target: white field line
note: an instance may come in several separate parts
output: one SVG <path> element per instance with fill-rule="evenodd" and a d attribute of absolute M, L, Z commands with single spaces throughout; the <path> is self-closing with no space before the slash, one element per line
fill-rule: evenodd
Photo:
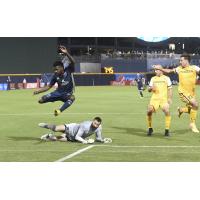
<path fill-rule="evenodd" d="M 111 145 L 93 145 L 89 146 L 85 148 L 79 150 L 62 158 L 55 161 L 56 162 L 62 162 L 71 158 L 84 152 L 85 151 L 86 151 L 94 147 L 103 147 L 118 148 L 200 148 L 200 146 L 144 146 L 146 145 L 142 146 L 127 146 Z M 199 153 L 198 151 L 197 153 Z"/>
<path fill-rule="evenodd" d="M 163 146 L 154 146 L 148 145 L 134 146 L 135 145 L 131 146 L 127 146 L 113 145 L 95 145 L 99 147 L 103 147 L 118 148 L 200 148 L 200 146 L 188 146 L 184 145 L 180 146 L 182 145 L 178 146 L 180 145 L 176 146 L 171 146 L 173 145 L 169 146 L 171 145 Z"/>
<path fill-rule="evenodd" d="M 83 152 L 88 150 L 94 147 L 96 145 L 91 145 L 89 146 L 88 146 L 75 152 L 64 157 L 60 159 L 55 161 L 56 162 L 62 162 L 71 158 L 79 154 L 83 153 Z"/>
<path fill-rule="evenodd" d="M 0 149 L 0 152 L 46 152 L 44 153 L 49 152 L 65 152 L 66 154 L 66 150 L 62 149 L 63 150 L 37 150 L 23 149 Z"/>
<path fill-rule="evenodd" d="M 200 148 L 200 146 L 128 146 L 112 145 L 90 145 L 92 146 L 87 146 L 91 148 L 92 147 L 102 147 L 119 148 Z M 67 151 L 63 149 L 59 150 L 36 150 L 32 149 L 34 150 L 26 149 L 0 149 L 0 152 L 65 152 Z"/>
<path fill-rule="evenodd" d="M 62 115 L 86 115 L 84 114 L 91 115 L 139 115 L 144 114 L 144 115 L 147 113 L 141 113 L 143 112 L 139 113 L 86 113 L 88 112 L 84 113 L 85 112 L 81 113 L 62 113 Z M 53 111 L 52 113 L 6 113 L 8 114 L 4 113 L 0 113 L 0 116 L 30 116 L 45 115 L 53 115 Z M 177 113 L 171 113 L 171 115 L 177 115 Z"/>
<path fill-rule="evenodd" d="M 97 114 L 102 115 L 123 115 L 121 114 L 129 115 L 133 115 L 146 114 L 144 113 L 88 113 L 90 112 L 86 113 L 82 112 L 84 113 L 62 113 L 62 115 L 69 115 L 69 114 L 73 115 L 77 115 L 88 114 L 88 115 L 92 114 L 99 115 Z M 1 113 L 0 116 L 25 116 L 40 115 L 53 115 L 53 111 L 52 113 L 11 113 L 5 114 L 7 113 Z"/>
<path fill-rule="evenodd" d="M 200 148 L 200 146 L 128 146 L 112 145 L 92 145 L 87 147 L 91 147 L 89 149 L 93 147 L 102 147 L 119 148 Z M 63 149 L 59 150 L 38 150 L 22 149 L 0 149 L 0 152 L 65 152 L 67 151 Z"/>

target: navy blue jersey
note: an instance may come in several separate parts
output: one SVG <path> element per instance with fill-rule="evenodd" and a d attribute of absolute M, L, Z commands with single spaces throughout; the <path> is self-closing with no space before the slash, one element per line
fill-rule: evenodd
<path fill-rule="evenodd" d="M 144 87 L 143 86 L 142 78 L 136 78 L 135 80 L 137 83 L 138 88 Z"/>
<path fill-rule="evenodd" d="M 74 87 L 72 78 L 71 73 L 70 73 L 66 71 L 65 71 L 63 75 L 60 75 L 54 74 L 50 82 L 50 86 L 53 86 L 56 82 L 58 85 L 57 91 L 61 93 L 72 93 L 73 91 L 73 87 Z"/>

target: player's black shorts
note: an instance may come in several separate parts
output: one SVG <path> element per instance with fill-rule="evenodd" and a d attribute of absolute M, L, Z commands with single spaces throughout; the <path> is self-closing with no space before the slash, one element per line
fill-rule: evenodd
<path fill-rule="evenodd" d="M 138 86 L 138 90 L 143 90 L 144 89 L 143 86 Z"/>
<path fill-rule="evenodd" d="M 68 98 L 69 99 L 70 99 L 72 95 L 72 92 L 68 93 L 61 93 L 57 91 L 53 91 L 55 92 L 52 92 L 43 96 L 42 98 L 44 103 L 49 102 L 61 101 L 66 102 Z"/>

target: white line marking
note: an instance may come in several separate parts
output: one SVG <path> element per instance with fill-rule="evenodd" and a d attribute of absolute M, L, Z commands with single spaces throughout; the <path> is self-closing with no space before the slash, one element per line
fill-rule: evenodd
<path fill-rule="evenodd" d="M 26 149 L 22 150 L 22 149 L 17 150 L 15 149 L 16 150 L 8 149 L 9 150 L 5 149 L 0 149 L 0 152 L 46 152 L 44 153 L 49 152 L 65 152 L 66 154 L 66 149 L 64 150 L 65 149 L 59 150 L 60 149 L 56 150 L 32 150 Z"/>
<path fill-rule="evenodd" d="M 62 113 L 62 115 L 70 115 L 68 114 L 75 115 L 86 115 L 84 114 L 91 115 L 146 115 L 146 113 L 86 113 L 82 112 L 84 113 Z M 27 116 L 42 115 L 53 115 L 53 111 L 52 113 L 6 113 L 8 114 L 4 113 L 1 113 L 0 116 Z M 171 113 L 171 115 L 177 115 L 177 113 Z"/>
<path fill-rule="evenodd" d="M 200 146 L 145 146 L 147 145 L 141 146 L 126 146 L 112 145 L 96 145 L 96 146 L 100 147 L 104 147 L 119 148 L 200 148 Z"/>
<path fill-rule="evenodd" d="M 96 145 L 91 145 L 87 147 L 86 147 L 75 152 L 64 157 L 60 159 L 55 161 L 56 162 L 62 162 L 71 158 L 77 155 L 82 153 L 83 152 L 88 150 L 94 147 Z"/>
<path fill-rule="evenodd" d="M 92 147 L 96 146 L 94 147 L 102 147 L 119 148 L 200 148 L 200 146 L 128 146 L 112 145 L 92 145 L 88 147 Z M 46 149 L 41 150 L 37 150 L 23 149 L 0 149 L 0 152 L 66 152 L 66 150 L 65 149 L 51 150 L 44 150 Z"/>
<path fill-rule="evenodd" d="M 89 114 L 94 115 L 92 114 L 99 115 L 97 114 L 102 115 L 123 115 L 121 114 L 129 115 L 133 115 L 146 114 L 144 113 L 62 113 L 62 115 L 68 115 L 70 114 L 75 115 L 79 115 L 86 114 L 91 115 Z M 1 113 L 0 116 L 25 116 L 40 115 L 53 115 L 53 113 L 9 113 L 7 114 Z"/>

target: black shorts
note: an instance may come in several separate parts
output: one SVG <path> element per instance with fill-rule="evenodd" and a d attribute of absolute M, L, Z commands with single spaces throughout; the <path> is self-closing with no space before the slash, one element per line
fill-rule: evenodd
<path fill-rule="evenodd" d="M 61 93 L 57 91 L 55 91 L 50 93 L 46 95 L 45 95 L 42 97 L 44 102 L 44 103 L 49 102 L 61 101 L 66 102 L 68 98 L 69 100 L 70 98 L 72 94 L 73 93 Z"/>

